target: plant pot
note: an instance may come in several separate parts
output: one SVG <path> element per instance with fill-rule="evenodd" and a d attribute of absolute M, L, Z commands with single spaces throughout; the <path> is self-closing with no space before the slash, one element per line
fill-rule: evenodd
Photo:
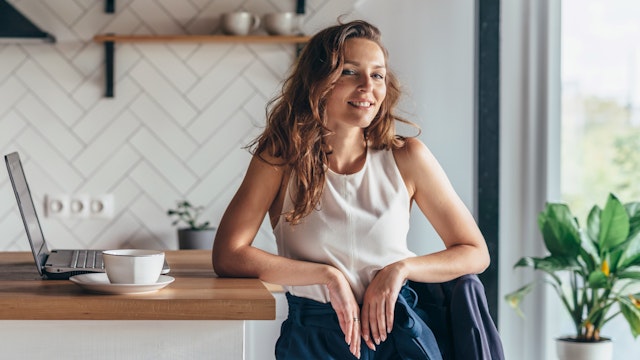
<path fill-rule="evenodd" d="M 216 228 L 209 228 L 201 230 L 196 230 L 185 228 L 178 230 L 178 241 L 179 249 L 204 249 L 211 250 L 212 248 L 216 231 Z"/>
<path fill-rule="evenodd" d="M 601 338 L 601 340 L 596 342 L 589 342 L 579 341 L 572 337 L 556 338 L 556 347 L 557 355 L 559 360 L 613 360 L 613 342 L 607 338 Z"/>

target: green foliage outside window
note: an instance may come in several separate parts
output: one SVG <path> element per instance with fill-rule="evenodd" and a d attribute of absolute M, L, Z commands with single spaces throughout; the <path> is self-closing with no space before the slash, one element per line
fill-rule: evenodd
<path fill-rule="evenodd" d="M 561 178 L 562 182 L 562 200 L 571 206 L 579 217 L 585 217 L 593 204 L 601 203 L 608 193 L 612 192 L 617 194 L 622 201 L 629 201 L 640 198 L 640 124 L 633 124 L 633 109 L 616 101 L 594 97 L 576 97 L 563 99 L 562 156 Z"/>

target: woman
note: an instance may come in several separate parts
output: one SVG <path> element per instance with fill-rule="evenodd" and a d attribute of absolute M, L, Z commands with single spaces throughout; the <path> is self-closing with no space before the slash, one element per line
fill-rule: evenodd
<path fill-rule="evenodd" d="M 399 295 L 403 304 L 413 295 L 405 295 L 407 283 L 440 283 L 468 274 L 480 274 L 489 264 L 489 254 L 484 240 L 471 215 L 455 192 L 442 169 L 426 146 L 418 139 L 399 136 L 395 133 L 395 121 L 408 122 L 393 114 L 400 95 L 397 80 L 387 67 L 387 54 L 381 43 L 378 29 L 362 20 L 330 27 L 317 33 L 304 48 L 292 73 L 284 84 L 282 94 L 270 103 L 266 129 L 252 144 L 253 156 L 242 184 L 229 205 L 218 228 L 213 250 L 213 266 L 219 276 L 253 277 L 286 287 L 290 316 L 283 325 L 276 349 L 276 358 L 360 358 L 362 351 L 383 358 L 397 356 L 397 349 L 386 340 L 393 332 Z M 447 249 L 436 253 L 418 256 L 407 249 L 410 208 L 415 202 L 442 238 Z M 278 256 L 252 247 L 252 241 L 268 212 L 278 245 Z M 342 344 L 336 344 L 338 334 Z"/>

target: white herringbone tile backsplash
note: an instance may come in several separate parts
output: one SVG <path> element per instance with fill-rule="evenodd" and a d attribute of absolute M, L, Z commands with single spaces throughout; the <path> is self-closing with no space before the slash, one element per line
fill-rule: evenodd
<path fill-rule="evenodd" d="M 275 44 L 152 43 L 116 44 L 115 69 L 115 98 L 104 98 L 104 54 L 102 44 L 92 42 L 93 35 L 104 33 L 133 34 L 209 34 L 217 31 L 217 20 L 221 13 L 242 9 L 259 14 L 276 11 L 295 11 L 296 0 L 117 0 L 115 14 L 105 14 L 103 0 L 8 0 L 41 28 L 57 37 L 55 44 L 29 42 L 0 45 L 0 148 L 4 154 L 14 151 L 20 152 L 46 238 L 55 248 L 84 247 L 100 248 L 135 247 L 177 249 L 176 232 L 165 213 L 177 200 L 186 199 L 207 208 L 203 217 L 216 224 L 240 182 L 250 157 L 244 147 L 264 123 L 265 105 L 276 93 L 295 56 L 295 45 Z M 44 217 L 44 199 L 46 194 L 99 194 L 112 193 L 115 198 L 115 215 L 109 219 L 65 219 Z M 4 165 L 0 177 L 0 250 L 27 250 L 29 246 Z M 334 23 L 338 16 L 349 12 L 355 1 L 333 0 L 308 0 L 303 30 L 310 33 L 327 24 Z M 265 222 L 256 239 L 258 245 L 268 250 L 275 250 L 269 225 Z"/>

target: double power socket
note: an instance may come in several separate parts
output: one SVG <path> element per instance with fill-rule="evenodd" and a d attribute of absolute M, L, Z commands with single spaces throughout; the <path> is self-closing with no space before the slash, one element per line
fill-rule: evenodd
<path fill-rule="evenodd" d="M 72 218 L 84 219 L 93 218 L 99 218 L 108 219 L 113 217 L 114 211 L 114 198 L 113 194 L 92 195 L 85 194 L 75 195 L 60 194 L 58 195 L 46 195 L 44 204 L 45 210 L 45 217 Z"/>

